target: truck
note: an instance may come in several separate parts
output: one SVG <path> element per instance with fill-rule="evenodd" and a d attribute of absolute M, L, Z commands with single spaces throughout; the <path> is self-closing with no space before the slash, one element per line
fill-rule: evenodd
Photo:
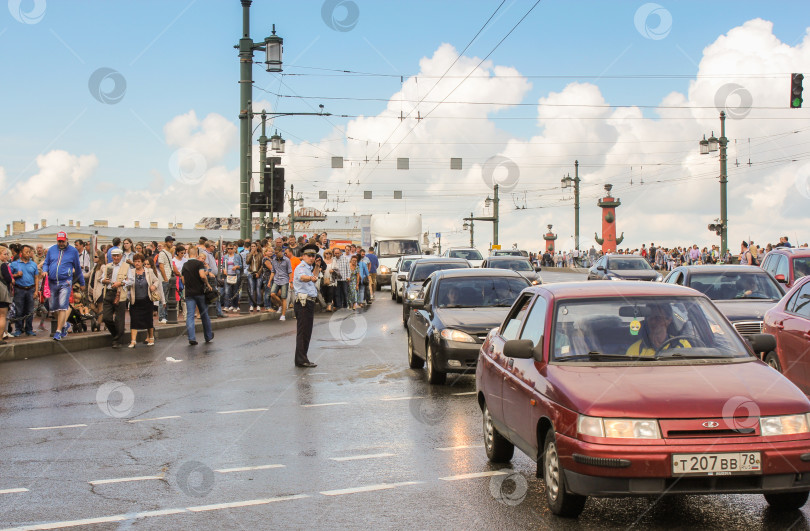
<path fill-rule="evenodd" d="M 371 216 L 370 226 L 371 240 L 380 264 L 377 273 L 377 289 L 384 285 L 390 285 L 392 271 L 400 257 L 404 255 L 421 254 L 420 237 L 422 230 L 422 219 L 421 214 L 382 214 Z"/>

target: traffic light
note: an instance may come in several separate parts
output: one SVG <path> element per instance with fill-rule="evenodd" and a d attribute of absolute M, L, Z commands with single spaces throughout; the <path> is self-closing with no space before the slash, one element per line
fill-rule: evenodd
<path fill-rule="evenodd" d="M 803 74 L 799 73 L 792 73 L 791 76 L 791 83 L 790 108 L 801 108 L 802 104 L 802 93 L 803 89 L 802 85 L 803 79 Z"/>
<path fill-rule="evenodd" d="M 272 209 L 273 212 L 284 212 L 285 170 L 283 167 L 276 166 L 274 172 L 272 186 L 273 193 L 272 198 L 273 202 Z"/>
<path fill-rule="evenodd" d="M 250 192 L 250 208 L 251 212 L 270 212 L 269 198 L 269 194 L 262 192 Z"/>
<path fill-rule="evenodd" d="M 723 226 L 722 222 L 717 224 L 709 224 L 708 226 L 708 230 L 715 232 L 718 236 L 721 236 L 723 231 Z"/>

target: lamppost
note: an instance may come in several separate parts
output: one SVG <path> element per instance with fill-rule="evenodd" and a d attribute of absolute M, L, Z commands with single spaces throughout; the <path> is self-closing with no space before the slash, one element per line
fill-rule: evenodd
<path fill-rule="evenodd" d="M 727 148 L 728 140 L 725 135 L 725 111 L 720 111 L 721 135 L 719 139 L 714 136 L 713 132 L 708 140 L 704 137 L 699 143 L 701 155 L 712 153 L 717 151 L 719 146 L 720 156 L 720 207 L 721 211 L 719 224 L 710 224 L 708 228 L 721 237 L 721 256 L 725 256 L 727 249 L 728 224 L 727 213 Z"/>
<path fill-rule="evenodd" d="M 474 249 L 474 217 L 472 211 L 469 218 L 463 218 L 464 222 L 463 227 L 464 230 L 470 230 L 470 247 Z"/>
<path fill-rule="evenodd" d="M 563 190 L 570 187 L 572 182 L 574 187 L 575 209 L 575 249 L 579 250 L 580 246 L 579 233 L 579 184 L 581 180 L 578 176 L 578 160 L 575 160 L 575 177 L 572 179 L 569 174 L 561 179 L 561 186 Z"/>
<path fill-rule="evenodd" d="M 499 185 L 495 184 L 493 188 L 493 198 L 487 197 L 485 201 L 485 207 L 493 206 L 493 215 L 484 217 L 480 216 L 476 217 L 472 216 L 468 219 L 471 221 L 475 220 L 482 221 L 489 221 L 493 222 L 493 245 L 498 245 L 499 210 Z"/>
<path fill-rule="evenodd" d="M 249 157 L 252 113 L 249 107 L 252 96 L 252 75 L 253 55 L 254 51 L 266 51 L 265 63 L 267 72 L 282 72 L 282 62 L 283 39 L 275 34 L 275 26 L 273 25 L 272 36 L 266 37 L 262 43 L 255 43 L 250 37 L 249 10 L 253 0 L 241 0 L 243 20 L 243 34 L 237 46 L 240 65 L 240 164 L 240 238 L 245 239 L 251 238 L 252 230 L 249 204 L 250 184 L 250 161 Z"/>

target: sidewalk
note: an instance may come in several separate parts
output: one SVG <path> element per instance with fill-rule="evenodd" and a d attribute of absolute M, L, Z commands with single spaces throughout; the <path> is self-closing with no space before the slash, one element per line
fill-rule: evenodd
<path fill-rule="evenodd" d="M 26 359 L 83 350 L 107 347 L 111 347 L 111 339 L 108 331 L 72 333 L 60 341 L 54 341 L 47 331 L 36 330 L 38 336 L 8 339 L 6 345 L 0 345 L 0 362 Z M 226 318 L 215 318 L 211 320 L 213 330 L 225 329 L 237 326 L 247 325 L 270 320 L 278 320 L 279 314 L 262 312 L 250 314 L 231 314 Z M 155 336 L 157 341 L 186 334 L 185 321 L 174 324 L 163 325 L 155 321 Z M 146 337 L 146 331 L 139 331 L 137 341 L 142 342 Z M 202 334 L 202 325 L 198 317 L 196 323 L 197 333 Z M 125 344 L 129 343 L 129 328 L 125 334 L 127 340 Z"/>

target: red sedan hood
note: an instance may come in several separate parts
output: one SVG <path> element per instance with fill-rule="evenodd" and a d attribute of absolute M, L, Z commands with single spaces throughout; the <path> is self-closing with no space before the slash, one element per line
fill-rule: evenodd
<path fill-rule="evenodd" d="M 752 408 L 751 416 L 765 416 L 810 412 L 810 401 L 799 389 L 782 375 L 761 362 L 707 365 L 629 366 L 581 366 L 549 365 L 545 368 L 550 388 L 546 391 L 551 399 L 565 407 L 588 416 L 638 418 L 715 418 L 727 416 L 748 416 L 747 406 Z"/>

